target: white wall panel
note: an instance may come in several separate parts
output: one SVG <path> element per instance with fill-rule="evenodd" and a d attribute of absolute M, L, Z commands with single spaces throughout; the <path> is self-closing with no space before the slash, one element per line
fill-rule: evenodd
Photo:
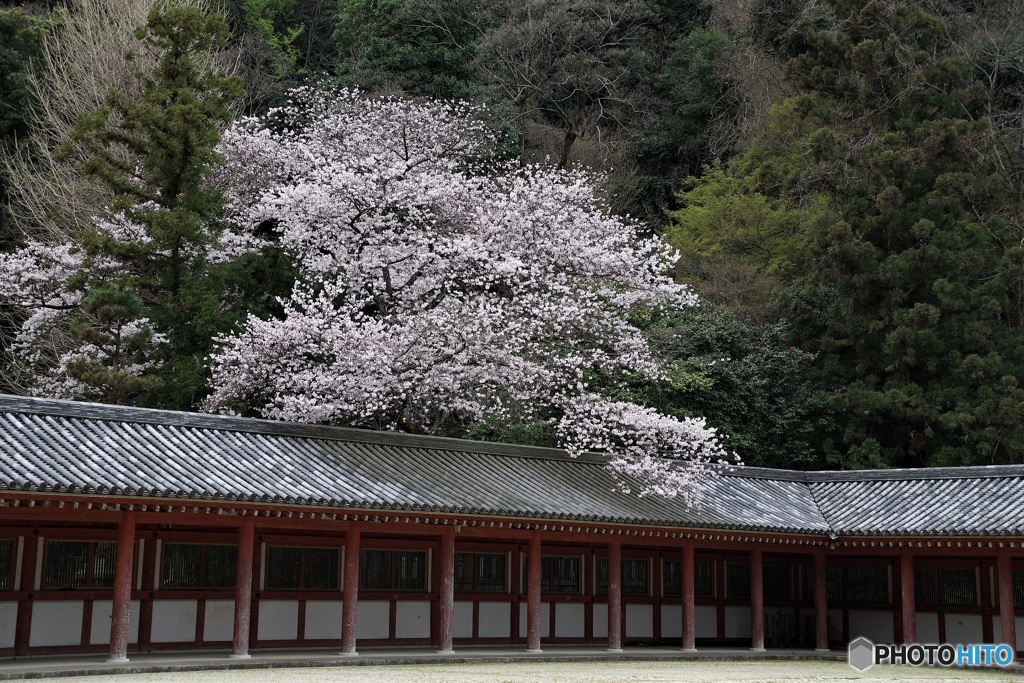
<path fill-rule="evenodd" d="M 682 634 L 682 605 L 663 604 L 661 607 L 661 638 L 681 638 Z"/>
<path fill-rule="evenodd" d="M 695 638 L 713 638 L 717 637 L 717 608 L 712 605 L 697 605 L 694 610 L 695 614 Z"/>
<path fill-rule="evenodd" d="M 33 607 L 29 647 L 48 646 L 80 645 L 81 641 L 84 609 L 84 601 L 35 601 Z"/>
<path fill-rule="evenodd" d="M 453 607 L 453 638 L 471 638 L 473 635 L 473 603 L 469 601 L 455 601 Z"/>
<path fill-rule="evenodd" d="M 982 616 L 975 614 L 954 614 L 946 613 L 945 621 L 946 642 L 956 644 L 983 643 Z"/>
<path fill-rule="evenodd" d="M 360 600 L 358 604 L 357 627 L 357 639 L 388 639 L 390 635 L 389 625 L 390 621 L 390 601 L 366 601 Z"/>
<path fill-rule="evenodd" d="M 402 600 L 396 602 L 396 638 L 430 638 L 430 601 L 416 601 Z"/>
<path fill-rule="evenodd" d="M 751 638 L 751 628 L 750 621 L 751 611 L 749 607 L 737 606 L 726 606 L 724 610 L 724 636 L 727 638 Z"/>
<path fill-rule="evenodd" d="M 296 640 L 298 636 L 298 600 L 265 600 L 260 602 L 258 624 L 258 640 Z"/>
<path fill-rule="evenodd" d="M 649 604 L 625 604 L 625 625 L 624 634 L 626 638 L 649 638 L 653 637 L 653 605 Z"/>
<path fill-rule="evenodd" d="M 18 606 L 18 602 L 0 602 L 0 648 L 14 648 Z"/>
<path fill-rule="evenodd" d="M 594 603 L 593 608 L 593 632 L 592 636 L 594 639 L 607 638 L 608 612 L 606 603 Z"/>
<path fill-rule="evenodd" d="M 576 638 L 580 638 L 584 637 L 585 622 L 584 607 L 583 603 L 559 603 L 556 605 L 555 620 L 555 637 Z"/>
<path fill-rule="evenodd" d="M 937 643 L 939 638 L 938 623 L 938 614 L 931 612 L 918 612 L 916 615 L 916 634 L 919 643 Z"/>
<path fill-rule="evenodd" d="M 478 635 L 482 638 L 510 638 L 511 602 L 480 602 L 479 607 L 479 616 Z"/>
<path fill-rule="evenodd" d="M 195 630 L 197 614 L 197 600 L 155 600 L 153 606 L 153 615 L 151 633 L 151 639 L 153 643 L 170 642 L 193 642 L 195 638 Z"/>
<path fill-rule="evenodd" d="M 204 611 L 204 642 L 221 642 L 233 640 L 234 620 L 234 600 L 206 600 Z"/>
<path fill-rule="evenodd" d="M 342 631 L 342 619 L 343 601 L 310 600 L 306 602 L 305 621 L 305 639 L 309 640 L 318 639 L 331 639 L 340 640 Z"/>

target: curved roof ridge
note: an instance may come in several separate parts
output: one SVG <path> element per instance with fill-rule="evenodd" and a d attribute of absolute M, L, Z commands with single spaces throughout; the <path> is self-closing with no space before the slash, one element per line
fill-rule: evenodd
<path fill-rule="evenodd" d="M 474 440 L 318 424 L 290 422 L 248 417 L 112 405 L 77 401 L 0 394 L 0 412 L 12 412 L 62 417 L 251 433 L 274 436 L 297 437 L 414 448 L 443 450 L 515 457 L 525 457 L 575 461 L 593 464 L 606 464 L 607 457 L 598 453 L 586 453 L 576 457 L 570 456 L 565 450 L 556 448 Z"/>

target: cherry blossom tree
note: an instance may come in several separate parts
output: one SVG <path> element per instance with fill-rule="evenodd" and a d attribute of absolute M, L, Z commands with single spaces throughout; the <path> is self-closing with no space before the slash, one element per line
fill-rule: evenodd
<path fill-rule="evenodd" d="M 675 256 L 659 239 L 644 236 L 638 224 L 610 214 L 586 172 L 512 166 L 494 157 L 495 140 L 470 105 L 368 98 L 354 92 L 329 93 L 305 88 L 292 93 L 290 104 L 263 117 L 240 120 L 224 134 L 220 150 L 227 163 L 222 176 L 232 227 L 221 241 L 221 258 L 229 259 L 267 239 L 277 240 L 293 260 L 298 279 L 276 318 L 249 317 L 237 332 L 217 339 L 221 347 L 212 358 L 213 392 L 203 406 L 208 410 L 248 410 L 269 418 L 428 432 L 454 420 L 465 424 L 495 416 L 513 419 L 559 414 L 553 424 L 564 446 L 573 454 L 596 448 L 609 454 L 612 469 L 640 482 L 642 491 L 693 498 L 697 481 L 731 458 L 703 419 L 677 420 L 636 404 L 610 401 L 588 386 L 596 376 L 613 385 L 630 377 L 662 378 L 658 363 L 642 333 L 629 322 L 638 311 L 693 305 L 696 296 L 664 274 Z"/>

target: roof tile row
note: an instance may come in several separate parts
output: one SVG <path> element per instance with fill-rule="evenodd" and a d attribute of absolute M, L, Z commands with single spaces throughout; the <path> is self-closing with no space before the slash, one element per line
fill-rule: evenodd
<path fill-rule="evenodd" d="M 322 507 L 414 510 L 509 517 L 544 518 L 659 526 L 842 535 L 1024 535 L 1024 466 L 847 472 L 801 472 L 740 467 L 726 471 L 706 483 L 699 507 L 688 508 L 679 500 L 622 493 L 600 455 L 590 454 L 574 460 L 558 450 L 236 418 L 57 401 L 0 395 L 0 489 L 284 503 Z"/>

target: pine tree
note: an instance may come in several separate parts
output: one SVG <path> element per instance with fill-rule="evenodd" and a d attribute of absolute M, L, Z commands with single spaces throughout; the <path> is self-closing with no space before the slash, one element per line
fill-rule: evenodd
<path fill-rule="evenodd" d="M 132 99 L 115 90 L 109 93 L 104 107 L 81 119 L 64 154 L 80 160 L 86 173 L 99 178 L 117 193 L 110 211 L 118 230 L 96 230 L 81 237 L 84 250 L 92 263 L 112 260 L 125 266 L 116 283 L 120 297 L 134 296 L 142 306 L 135 312 L 167 340 L 165 345 L 147 349 L 155 355 L 147 367 L 160 375 L 166 395 L 149 400 L 165 405 L 188 408 L 203 384 L 202 359 L 216 330 L 220 293 L 217 278 L 208 277 L 204 256 L 213 234 L 210 228 L 222 211 L 223 201 L 207 173 L 219 159 L 216 149 L 223 128 L 232 118 L 231 106 L 243 95 L 239 80 L 211 68 L 211 54 L 225 46 L 230 34 L 222 18 L 206 15 L 194 8 L 174 7 L 150 13 L 147 24 L 136 33 L 144 49 L 159 54 L 156 70 L 138 76 L 143 80 L 140 98 Z M 95 279 L 85 268 L 78 284 L 85 294 L 83 315 L 94 318 L 92 325 L 102 325 L 85 304 L 110 295 L 108 278 Z M 154 389 L 156 381 L 132 384 L 138 389 Z M 104 377 L 93 369 L 81 377 Z"/>

